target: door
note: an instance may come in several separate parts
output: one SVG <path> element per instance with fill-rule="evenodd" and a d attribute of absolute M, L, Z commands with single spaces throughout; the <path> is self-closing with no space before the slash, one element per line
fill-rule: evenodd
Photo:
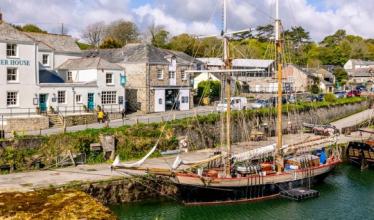
<path fill-rule="evenodd" d="M 181 89 L 179 93 L 180 105 L 179 109 L 182 111 L 189 110 L 190 106 L 190 90 L 186 89 Z"/>
<path fill-rule="evenodd" d="M 39 94 L 39 108 L 41 113 L 43 113 L 47 112 L 47 94 Z"/>
<path fill-rule="evenodd" d="M 165 112 L 165 90 L 163 89 L 157 89 L 159 90 L 155 90 L 155 112 Z"/>
<path fill-rule="evenodd" d="M 94 98 L 94 93 L 88 93 L 87 103 L 87 107 L 89 111 L 93 111 L 95 107 Z"/>

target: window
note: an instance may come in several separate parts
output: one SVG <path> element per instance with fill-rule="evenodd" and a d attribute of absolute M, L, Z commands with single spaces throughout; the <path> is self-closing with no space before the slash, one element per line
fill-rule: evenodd
<path fill-rule="evenodd" d="M 78 93 L 75 97 L 76 104 L 77 103 L 82 103 L 82 96 L 79 94 Z"/>
<path fill-rule="evenodd" d="M 67 103 L 66 102 L 66 95 L 65 91 L 58 91 L 58 95 L 57 100 L 59 104 Z"/>
<path fill-rule="evenodd" d="M 106 73 L 106 84 L 113 84 L 114 83 L 113 80 L 113 74 L 111 73 Z"/>
<path fill-rule="evenodd" d="M 45 65 L 49 65 L 49 55 L 47 54 L 43 54 L 42 57 L 42 64 Z"/>
<path fill-rule="evenodd" d="M 163 69 L 158 69 L 157 72 L 157 79 L 162 80 L 163 78 Z"/>
<path fill-rule="evenodd" d="M 15 68 L 8 68 L 7 71 L 7 81 L 10 82 L 17 82 L 18 79 L 17 74 L 18 76 L 17 72 L 17 69 Z"/>
<path fill-rule="evenodd" d="M 18 92 L 7 92 L 7 106 L 16 106 L 18 103 Z"/>
<path fill-rule="evenodd" d="M 169 78 L 175 78 L 175 72 L 173 71 L 169 71 Z"/>
<path fill-rule="evenodd" d="M 101 96 L 102 104 L 116 104 L 116 91 L 103 91 Z"/>
<path fill-rule="evenodd" d="M 67 72 L 67 81 L 71 82 L 72 80 L 72 72 L 68 71 L 70 72 Z"/>
<path fill-rule="evenodd" d="M 187 75 L 185 71 L 186 70 L 181 70 L 181 79 L 183 80 L 187 80 Z"/>
<path fill-rule="evenodd" d="M 182 96 L 181 99 L 181 103 L 189 103 L 189 100 L 188 102 L 189 98 L 188 96 Z"/>
<path fill-rule="evenodd" d="M 9 57 L 16 57 L 17 55 L 17 45 L 15 44 L 7 44 L 7 48 L 6 55 Z"/>

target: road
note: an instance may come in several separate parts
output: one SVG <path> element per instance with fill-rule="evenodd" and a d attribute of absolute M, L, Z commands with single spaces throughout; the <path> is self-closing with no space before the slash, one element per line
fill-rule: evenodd
<path fill-rule="evenodd" d="M 135 113 L 126 116 L 124 120 L 121 119 L 109 121 L 109 127 L 114 127 L 112 128 L 119 127 L 125 125 L 132 125 L 138 123 L 149 123 L 165 121 L 170 121 L 176 119 L 180 119 L 190 117 L 196 115 L 206 115 L 210 113 L 215 112 L 215 107 L 211 106 L 199 106 L 191 110 L 185 111 L 178 111 L 158 113 L 144 114 Z M 64 132 L 64 128 L 50 128 L 48 129 L 22 132 L 26 135 L 48 135 L 62 133 Z M 106 125 L 102 123 L 95 123 L 91 124 L 72 126 L 66 128 L 66 132 L 70 132 L 79 131 L 91 128 L 94 129 L 102 128 Z M 12 134 L 6 134 L 7 139 Z"/>

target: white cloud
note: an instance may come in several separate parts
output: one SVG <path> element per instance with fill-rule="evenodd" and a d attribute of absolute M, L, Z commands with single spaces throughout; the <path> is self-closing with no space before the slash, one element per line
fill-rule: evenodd
<path fill-rule="evenodd" d="M 136 22 L 139 26 L 143 30 L 152 23 L 163 25 L 173 34 L 178 34 L 184 32 L 195 34 L 218 34 L 221 28 L 222 6 L 221 0 L 151 0 L 135 8 L 129 8 L 136 0 L 16 0 L 0 0 L 0 4 L 6 20 L 12 23 L 35 23 L 51 31 L 59 31 L 62 22 L 71 34 L 78 37 L 85 26 L 93 22 L 104 21 L 108 23 L 117 19 L 124 19 Z M 346 29 L 347 33 L 361 35 L 367 38 L 374 38 L 374 30 L 371 25 L 374 20 L 374 0 L 321 0 L 313 5 L 311 0 L 282 0 L 281 5 L 281 17 L 286 28 L 300 25 L 310 32 L 313 40 L 320 40 L 325 36 L 333 33 L 338 29 Z M 236 30 L 270 23 L 274 14 L 274 0 L 229 0 L 229 29 Z"/>

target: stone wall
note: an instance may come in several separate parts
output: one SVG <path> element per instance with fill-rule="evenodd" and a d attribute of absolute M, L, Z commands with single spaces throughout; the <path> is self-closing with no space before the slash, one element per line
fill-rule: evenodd
<path fill-rule="evenodd" d="M 350 115 L 368 108 L 368 102 L 360 102 L 362 103 L 350 104 L 326 108 L 313 109 L 308 111 L 300 112 L 292 112 L 283 116 L 283 127 L 284 133 L 302 129 L 302 123 L 326 124 Z M 183 127 L 175 128 L 174 132 L 176 136 L 187 136 L 189 140 L 191 150 L 203 148 L 212 147 L 220 143 L 221 124 L 219 120 L 213 123 L 198 124 L 200 126 L 191 126 L 187 129 Z M 276 129 L 276 117 L 272 116 L 255 117 L 248 119 L 243 119 L 243 118 L 232 120 L 232 130 L 231 134 L 233 143 L 238 142 L 248 141 L 251 129 L 258 129 L 264 131 L 269 136 L 274 136 Z M 288 129 L 292 126 L 292 129 Z"/>
<path fill-rule="evenodd" d="M 106 205 L 111 204 L 116 204 L 129 202 L 138 201 L 149 199 L 162 198 L 174 198 L 177 194 L 177 189 L 176 185 L 171 182 L 169 178 L 163 177 L 146 176 L 140 177 L 125 178 L 118 180 L 111 180 L 102 182 L 83 184 L 79 185 L 78 188 L 83 191 L 89 194 L 101 202 Z"/>
<path fill-rule="evenodd" d="M 94 113 L 78 115 L 72 115 L 64 116 L 64 119 L 66 127 L 68 127 L 78 125 L 82 125 L 96 123 L 97 121 L 97 115 L 98 114 Z M 114 112 L 112 113 L 108 112 L 110 121 L 111 120 L 120 119 L 122 118 L 122 114 L 119 112 Z"/>
<path fill-rule="evenodd" d="M 22 117 L 18 117 L 14 116 L 16 117 L 11 117 L 4 119 L 4 128 L 5 132 L 10 132 L 14 131 L 18 132 L 27 131 L 41 130 L 49 128 L 49 121 L 48 117 L 44 116 L 33 116 L 27 117 L 29 116 Z"/>

